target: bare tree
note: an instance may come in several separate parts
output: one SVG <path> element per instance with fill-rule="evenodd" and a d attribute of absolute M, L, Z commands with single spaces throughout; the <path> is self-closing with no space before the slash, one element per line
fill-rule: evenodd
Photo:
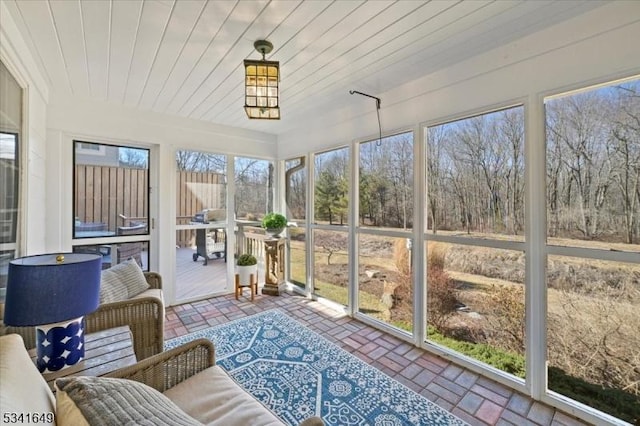
<path fill-rule="evenodd" d="M 616 86 L 616 100 L 611 132 L 612 136 L 610 143 L 607 145 L 610 163 L 619 166 L 614 168 L 612 176 L 621 193 L 625 235 L 626 242 L 632 244 L 638 241 L 640 223 L 640 94 L 638 89 L 639 85 L 635 84 L 628 87 Z"/>
<path fill-rule="evenodd" d="M 176 154 L 176 161 L 177 169 L 180 171 L 207 172 L 226 173 L 226 156 L 224 155 L 207 153 L 195 151 L 179 150 Z"/>
<path fill-rule="evenodd" d="M 444 150 L 443 146 L 446 142 L 446 135 L 444 126 L 430 127 L 428 133 L 427 154 L 427 201 L 429 213 L 431 220 L 431 228 L 433 233 L 436 234 L 440 225 L 439 210 L 443 207 L 444 187 L 445 183 L 444 178 Z"/>
<path fill-rule="evenodd" d="M 506 184 L 505 216 L 507 231 L 512 234 L 518 234 L 524 230 L 524 122 L 522 108 L 505 110 L 501 112 L 501 119 L 498 123 L 500 144 L 506 151 L 506 164 L 502 167 L 501 174 Z"/>
<path fill-rule="evenodd" d="M 118 147 L 119 162 L 121 166 L 136 168 L 148 168 L 148 162 L 149 154 L 148 150 L 144 149 Z"/>
<path fill-rule="evenodd" d="M 565 151 L 563 157 L 563 165 L 566 169 L 576 190 L 575 197 L 568 198 L 569 203 L 575 203 L 572 214 L 576 228 L 586 238 L 593 238 L 598 236 L 600 232 L 600 214 L 605 203 L 611 182 L 611 174 L 607 163 L 604 159 L 605 152 L 602 141 L 606 140 L 605 128 L 600 124 L 600 114 L 604 106 L 601 99 L 594 93 L 586 93 L 565 98 L 550 105 L 550 128 L 552 136 L 560 143 Z"/>
<path fill-rule="evenodd" d="M 249 219 L 256 219 L 272 210 L 271 202 L 273 198 L 271 181 L 273 173 L 273 167 L 271 162 L 264 160 L 242 157 L 236 157 L 235 162 L 235 211 L 236 217 L 245 217 Z"/>

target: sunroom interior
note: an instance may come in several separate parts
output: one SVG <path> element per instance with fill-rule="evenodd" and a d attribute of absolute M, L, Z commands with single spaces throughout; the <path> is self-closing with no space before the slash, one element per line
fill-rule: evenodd
<path fill-rule="evenodd" d="M 171 314 L 206 299 L 233 301 L 236 256 L 251 251 L 259 260 L 258 282 L 269 280 L 260 219 L 271 211 L 283 213 L 290 223 L 283 235 L 282 282 L 288 304 L 293 294 L 425 350 L 529 398 L 592 425 L 640 422 L 640 336 L 640 146 L 640 2 L 628 1 L 345 1 L 46 1 L 1 0 L 0 7 L 0 157 L 2 161 L 0 252 L 0 291 L 5 287 L 9 260 L 44 253 L 98 250 L 106 267 L 118 262 L 117 253 L 128 252 L 143 268 L 165 276 L 164 298 Z M 279 120 L 248 119 L 245 109 L 244 59 L 260 59 L 253 42 L 266 38 L 275 46 L 266 59 L 280 62 Z M 486 425 L 492 417 L 461 407 L 473 422 Z"/>

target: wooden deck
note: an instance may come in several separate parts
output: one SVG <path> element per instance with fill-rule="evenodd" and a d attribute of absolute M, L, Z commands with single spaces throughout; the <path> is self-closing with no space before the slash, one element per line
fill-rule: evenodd
<path fill-rule="evenodd" d="M 209 259 L 208 264 L 204 266 L 204 260 L 201 256 L 197 261 L 193 262 L 193 255 L 196 249 L 188 248 L 176 248 L 176 302 L 196 299 L 233 292 L 233 287 L 227 288 L 227 265 L 223 259 Z M 259 258 L 258 269 L 258 282 L 260 288 L 264 283 L 264 259 Z M 233 279 L 228 281 L 233 283 Z"/>
<path fill-rule="evenodd" d="M 176 248 L 176 301 L 191 299 L 207 295 L 225 293 L 227 282 L 227 266 L 224 259 L 209 259 L 208 264 L 204 267 L 204 260 L 201 256 L 195 263 L 193 260 L 194 249 L 188 248 Z"/>

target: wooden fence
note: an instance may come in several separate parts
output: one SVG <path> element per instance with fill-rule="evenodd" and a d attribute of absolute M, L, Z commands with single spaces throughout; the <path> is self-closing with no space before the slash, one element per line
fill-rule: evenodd
<path fill-rule="evenodd" d="M 109 231 L 115 232 L 118 226 L 126 225 L 120 215 L 147 220 L 148 214 L 148 170 L 121 167 L 76 165 L 75 174 L 75 210 L 77 220 L 84 223 L 105 223 Z M 224 176 L 218 173 L 177 172 L 176 187 L 177 192 L 176 205 L 177 224 L 188 223 L 195 214 L 206 208 L 224 208 L 225 204 L 226 187 Z M 192 231 L 178 231 L 178 244 L 190 241 Z"/>
<path fill-rule="evenodd" d="M 115 232 L 118 226 L 124 226 L 123 220 L 118 216 L 148 218 L 148 170 L 119 167 L 80 165 L 76 165 L 75 174 L 75 210 L 76 220 L 85 223 L 105 223 L 109 231 Z"/>
<path fill-rule="evenodd" d="M 178 194 L 176 208 L 176 214 L 178 218 L 190 218 L 197 213 L 204 209 L 220 209 L 225 207 L 226 186 L 224 176 L 218 173 L 184 172 L 178 172 L 176 182 L 176 193 Z"/>

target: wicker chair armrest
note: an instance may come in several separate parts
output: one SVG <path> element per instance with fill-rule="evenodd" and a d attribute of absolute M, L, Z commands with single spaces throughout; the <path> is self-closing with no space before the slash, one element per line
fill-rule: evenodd
<path fill-rule="evenodd" d="M 136 356 L 140 360 L 163 351 L 164 339 L 164 304 L 163 300 L 151 297 L 146 297 L 101 305 L 98 310 L 86 317 L 86 333 L 98 332 L 110 328 L 128 325 L 132 331 Z M 0 335 L 15 333 L 22 335 L 27 350 L 35 347 L 35 327 L 14 327 L 3 325 L 0 320 Z M 160 274 L 155 272 L 144 272 L 145 278 L 150 287 L 156 289 L 162 289 L 162 278 Z"/>
<path fill-rule="evenodd" d="M 148 357 L 162 352 L 164 348 L 164 303 L 162 299 L 152 296 L 148 296 L 100 305 L 96 311 L 86 316 L 86 329 L 89 334 L 111 328 L 128 325 L 132 333 L 134 350 L 138 360 L 142 360 Z"/>
<path fill-rule="evenodd" d="M 106 377 L 129 379 L 144 383 L 162 392 L 208 368 L 215 365 L 215 351 L 212 341 L 205 339 L 198 339 L 165 352 L 152 356 L 129 367 L 119 369 L 106 375 Z"/>
<path fill-rule="evenodd" d="M 29 350 L 35 348 L 36 344 L 36 338 L 35 327 L 23 327 L 7 326 L 3 324 L 0 327 L 0 335 L 5 335 L 14 333 L 20 335 L 22 338 L 26 349 Z"/>
<path fill-rule="evenodd" d="M 159 273 L 155 272 L 144 272 L 145 278 L 147 282 L 150 286 L 150 288 L 158 289 L 162 289 L 162 277 Z"/>

